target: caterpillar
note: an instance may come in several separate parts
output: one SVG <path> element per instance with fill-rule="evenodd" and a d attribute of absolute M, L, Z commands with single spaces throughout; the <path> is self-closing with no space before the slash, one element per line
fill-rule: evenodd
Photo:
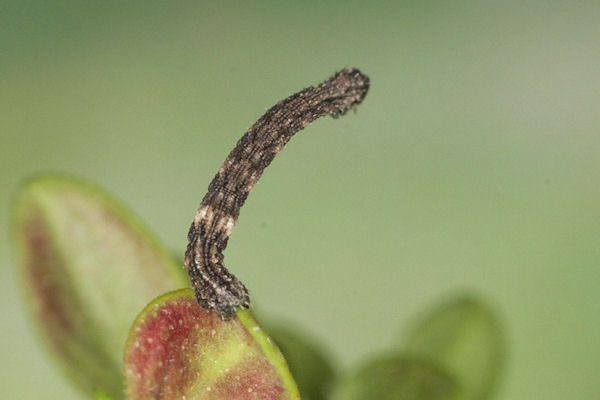
<path fill-rule="evenodd" d="M 370 85 L 369 78 L 357 69 L 345 69 L 338 72 L 318 86 L 304 89 L 279 102 L 265 113 L 242 137 L 228 156 L 212 181 L 195 215 L 188 234 L 189 243 L 185 254 L 184 265 L 190 277 L 198 303 L 206 309 L 212 309 L 224 320 L 231 320 L 239 308 L 249 308 L 250 297 L 245 285 L 225 268 L 223 253 L 245 200 L 265 169 L 293 135 L 321 116 L 329 115 L 337 118 L 363 102 Z"/>

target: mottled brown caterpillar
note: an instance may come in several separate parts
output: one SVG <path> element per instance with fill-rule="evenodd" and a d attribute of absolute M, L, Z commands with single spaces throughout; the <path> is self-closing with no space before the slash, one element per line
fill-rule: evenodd
<path fill-rule="evenodd" d="M 325 115 L 336 117 L 342 115 L 362 102 L 369 88 L 369 78 L 356 69 L 344 69 L 318 86 L 307 88 L 279 102 L 265 113 L 243 136 L 229 155 L 209 186 L 208 191 L 196 213 L 188 234 L 189 242 L 185 256 L 185 263 L 199 304 L 205 308 L 214 310 L 224 320 L 231 320 L 239 308 L 248 308 L 250 301 L 249 295 L 245 286 L 232 274 L 223 265 L 223 253 L 242 206 L 252 188 L 256 183 L 264 170 L 295 133 L 301 130 L 314 120 Z"/>

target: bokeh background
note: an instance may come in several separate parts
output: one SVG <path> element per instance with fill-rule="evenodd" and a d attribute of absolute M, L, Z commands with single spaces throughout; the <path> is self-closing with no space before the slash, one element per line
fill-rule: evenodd
<path fill-rule="evenodd" d="M 391 345 L 419 312 L 450 293 L 473 290 L 493 305 L 504 322 L 509 354 L 498 399 L 600 399 L 600 3 L 593 1 L 288 2 L 108 1 L 4 1 L 0 5 L 0 302 L 2 308 L 0 398 L 67 399 L 79 397 L 63 379 L 37 341 L 25 314 L 9 243 L 10 202 L 21 180 L 35 172 L 53 170 L 81 176 L 106 188 L 137 212 L 178 257 L 183 254 L 188 226 L 212 176 L 243 132 L 273 103 L 306 86 L 318 83 L 342 67 L 357 66 L 372 78 L 371 92 L 356 112 L 338 120 L 322 119 L 295 137 L 274 162 L 250 196 L 226 252 L 227 265 L 247 284 L 261 313 L 296 324 L 316 336 L 342 368 L 350 367 Z"/>

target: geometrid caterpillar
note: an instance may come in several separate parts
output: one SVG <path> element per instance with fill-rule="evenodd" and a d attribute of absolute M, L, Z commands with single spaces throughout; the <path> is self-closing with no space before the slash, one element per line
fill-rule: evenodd
<path fill-rule="evenodd" d="M 223 253 L 242 206 L 252 188 L 260 177 L 263 171 L 294 134 L 319 117 L 326 115 L 336 117 L 342 115 L 362 102 L 369 88 L 369 78 L 356 69 L 344 69 L 316 87 L 309 87 L 279 102 L 265 113 L 243 136 L 229 155 L 210 184 L 208 190 L 195 216 L 188 234 L 189 243 L 185 255 L 185 266 L 188 270 L 198 303 L 205 308 L 214 310 L 224 320 L 231 320 L 239 308 L 248 308 L 250 301 L 249 295 L 244 285 L 226 269 L 223 263 Z"/>

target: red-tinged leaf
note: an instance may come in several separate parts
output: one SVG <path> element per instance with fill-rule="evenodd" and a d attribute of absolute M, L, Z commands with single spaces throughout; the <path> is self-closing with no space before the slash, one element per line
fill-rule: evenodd
<path fill-rule="evenodd" d="M 156 299 L 145 308 L 134 323 L 127 342 L 124 360 L 124 365 L 128 398 L 132 400 L 165 399 L 232 400 L 284 400 L 299 399 L 298 389 L 279 350 L 246 310 L 240 310 L 232 321 L 222 321 L 214 311 L 208 311 L 198 305 L 192 290 L 185 289 L 169 293 Z"/>
<path fill-rule="evenodd" d="M 140 224 L 113 200 L 99 190 L 87 184 L 62 177 L 45 176 L 33 179 L 23 185 L 16 202 L 15 212 L 14 235 L 26 299 L 39 330 L 40 337 L 75 384 L 91 395 L 98 388 L 117 400 L 123 398 L 122 356 L 127 335 L 132 322 L 140 309 L 156 296 L 189 285 L 179 266 L 175 265 L 170 255 L 157 244 Z"/>

